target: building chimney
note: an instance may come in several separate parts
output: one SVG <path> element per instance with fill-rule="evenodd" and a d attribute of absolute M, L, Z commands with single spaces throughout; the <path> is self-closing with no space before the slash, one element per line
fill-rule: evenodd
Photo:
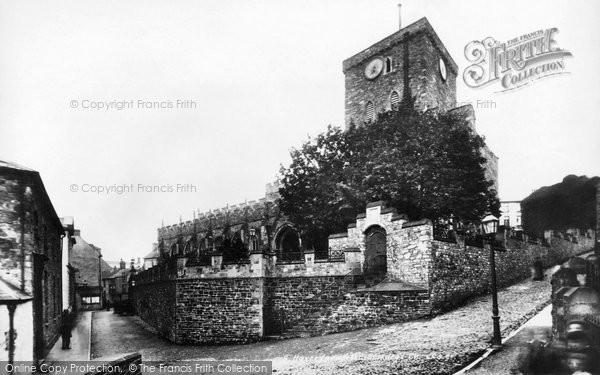
<path fill-rule="evenodd" d="M 401 6 L 402 6 L 399 2 L 398 7 L 398 25 L 399 29 L 402 29 L 401 12 Z"/>
<path fill-rule="evenodd" d="M 120 267 L 118 268 L 122 269 L 125 269 L 126 265 L 126 262 L 121 258 L 120 263 Z"/>

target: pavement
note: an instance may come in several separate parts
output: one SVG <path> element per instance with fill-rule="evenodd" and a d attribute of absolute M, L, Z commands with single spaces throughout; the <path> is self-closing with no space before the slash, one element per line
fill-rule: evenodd
<path fill-rule="evenodd" d="M 60 337 L 44 360 L 45 363 L 53 363 L 59 361 L 86 361 L 90 359 L 90 344 L 91 332 L 92 312 L 87 311 L 77 315 L 76 321 L 72 330 L 71 345 L 71 349 L 62 349 L 62 340 Z"/>
<path fill-rule="evenodd" d="M 552 334 L 552 305 L 549 305 L 523 325 L 504 341 L 502 350 L 496 352 L 477 363 L 470 369 L 458 373 L 455 375 L 491 375 L 512 374 L 527 373 L 527 361 L 534 348 L 550 341 Z"/>

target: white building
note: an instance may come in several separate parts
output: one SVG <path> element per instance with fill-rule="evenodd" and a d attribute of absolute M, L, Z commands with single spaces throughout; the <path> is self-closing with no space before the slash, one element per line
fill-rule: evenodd
<path fill-rule="evenodd" d="M 500 209 L 501 210 L 500 225 L 508 226 L 518 230 L 522 229 L 521 212 L 521 201 L 501 201 L 500 204 L 501 204 Z"/>

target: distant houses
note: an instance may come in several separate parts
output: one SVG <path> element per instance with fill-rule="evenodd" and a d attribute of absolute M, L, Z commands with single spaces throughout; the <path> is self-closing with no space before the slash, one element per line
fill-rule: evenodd
<path fill-rule="evenodd" d="M 158 264 L 159 256 L 159 254 L 158 243 L 153 243 L 153 250 L 145 256 L 144 257 L 143 268 L 146 269 L 152 268 L 154 266 Z"/>
<path fill-rule="evenodd" d="M 134 275 L 142 269 L 142 268 L 139 262 L 136 263 L 132 258 L 129 267 L 122 258 L 118 268 L 113 268 L 113 270 L 103 276 L 103 281 L 105 302 L 107 302 L 109 306 L 117 304 L 121 302 L 129 300 L 129 283 L 132 275 Z"/>
<path fill-rule="evenodd" d="M 81 236 L 80 230 L 75 230 L 74 238 L 75 242 L 72 248 L 70 259 L 70 265 L 76 269 L 75 275 L 75 309 L 80 311 L 100 309 L 103 307 L 103 291 L 102 278 L 113 270 L 104 259 L 102 259 L 101 249 L 85 241 Z"/>

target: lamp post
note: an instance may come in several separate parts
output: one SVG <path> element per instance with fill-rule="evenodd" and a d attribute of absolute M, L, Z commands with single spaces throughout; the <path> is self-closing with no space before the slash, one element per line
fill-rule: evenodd
<path fill-rule="evenodd" d="M 498 305 L 497 286 L 495 259 L 495 250 L 493 244 L 493 240 L 498 228 L 499 219 L 496 216 L 488 215 L 482 219 L 482 228 L 490 250 L 489 262 L 490 264 L 491 286 L 492 292 L 492 313 L 493 327 L 492 348 L 498 350 L 502 348 L 502 343 L 499 320 L 500 320 Z"/>

